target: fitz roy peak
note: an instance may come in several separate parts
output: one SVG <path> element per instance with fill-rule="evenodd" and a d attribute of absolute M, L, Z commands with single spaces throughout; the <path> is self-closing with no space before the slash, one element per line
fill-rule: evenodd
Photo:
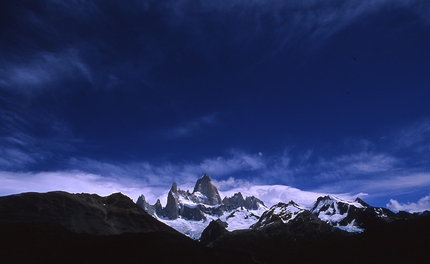
<path fill-rule="evenodd" d="M 207 199 L 203 200 L 202 203 L 210 205 L 217 205 L 222 203 L 221 198 L 218 191 L 216 187 L 212 184 L 210 176 L 208 174 L 204 174 L 202 178 L 198 179 L 195 185 L 193 192 L 193 194 L 200 193 Z"/>
<path fill-rule="evenodd" d="M 154 216 L 165 218 L 169 220 L 174 220 L 180 217 L 185 219 L 198 221 L 206 219 L 206 215 L 216 215 L 221 216 L 224 212 L 233 210 L 239 208 L 243 208 L 251 210 L 256 210 L 261 206 L 265 207 L 262 201 L 253 196 L 244 198 L 241 193 L 237 193 L 233 196 L 222 199 L 217 188 L 212 184 L 212 180 L 208 174 L 204 174 L 201 178 L 198 179 L 192 193 L 179 189 L 176 182 L 173 183 L 167 197 L 167 202 L 165 207 L 162 207 L 161 203 L 159 200 L 153 205 L 148 204 L 145 200 L 145 198 L 142 194 L 138 199 L 137 204 L 139 205 L 149 213 Z"/>

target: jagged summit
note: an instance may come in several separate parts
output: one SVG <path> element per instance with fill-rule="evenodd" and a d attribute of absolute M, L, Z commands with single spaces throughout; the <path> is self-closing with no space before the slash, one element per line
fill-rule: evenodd
<path fill-rule="evenodd" d="M 222 204 L 221 203 L 222 201 L 217 188 L 212 184 L 212 181 L 209 175 L 210 174 L 205 174 L 199 179 L 198 179 L 195 185 L 193 192 L 194 193 L 200 192 L 202 194 L 207 197 L 207 204 L 212 205 Z"/>
<path fill-rule="evenodd" d="M 225 209 L 233 209 L 242 207 L 249 210 L 256 210 L 262 206 L 265 207 L 264 202 L 254 196 L 247 196 L 245 199 L 240 191 L 239 193 L 235 193 L 232 197 L 226 197 L 222 200 L 222 204 L 227 208 Z"/>
<path fill-rule="evenodd" d="M 364 206 L 365 207 L 369 207 L 370 205 L 363 201 L 361 198 L 358 197 L 353 201 L 360 204 Z"/>
<path fill-rule="evenodd" d="M 300 214 L 308 210 L 306 210 L 293 201 L 289 201 L 288 203 L 284 203 L 280 202 L 277 204 L 273 205 L 270 209 L 263 213 L 259 220 L 251 227 L 254 229 L 260 229 L 273 224 L 280 222 L 286 224 L 293 220 Z"/>
<path fill-rule="evenodd" d="M 172 186 L 170 190 L 171 192 L 176 193 L 178 192 L 177 184 L 175 181 L 172 185 Z"/>
<path fill-rule="evenodd" d="M 217 188 L 213 184 L 209 174 L 205 174 L 197 180 L 193 192 L 186 191 L 179 189 L 176 182 L 173 183 L 171 188 L 168 193 L 166 206 L 163 208 L 159 201 L 153 205 L 149 205 L 145 200 L 145 198 L 142 194 L 136 202 L 149 213 L 154 216 L 165 218 L 172 220 L 179 218 L 179 217 L 191 220 L 205 220 L 207 214 L 221 216 L 224 212 L 234 210 L 238 208 L 249 210 L 257 210 L 262 207 L 266 208 L 263 202 L 254 196 L 244 198 L 240 192 L 233 195 L 233 197 L 226 197 L 222 200 Z"/>
<path fill-rule="evenodd" d="M 148 204 L 142 194 L 136 203 L 153 216 L 182 232 L 194 238 L 199 238 L 201 233 L 211 220 L 215 220 L 220 219 L 229 224 L 229 230 L 245 229 L 248 228 L 257 221 L 259 217 L 267 208 L 261 200 L 253 196 L 249 197 L 244 197 L 240 192 L 235 194 L 231 197 L 226 197 L 222 200 L 217 188 L 212 182 L 211 177 L 207 174 L 205 174 L 197 180 L 193 192 L 182 190 L 177 186 L 176 182 L 173 183 L 171 188 L 168 193 L 166 207 L 162 206 L 159 200 L 153 205 Z"/>

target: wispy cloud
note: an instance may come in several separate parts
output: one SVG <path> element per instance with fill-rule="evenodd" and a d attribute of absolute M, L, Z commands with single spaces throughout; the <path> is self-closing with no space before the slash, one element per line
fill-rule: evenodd
<path fill-rule="evenodd" d="M 89 68 L 80 57 L 78 51 L 72 48 L 57 53 L 49 52 L 40 52 L 35 54 L 28 58 L 23 62 L 2 62 L 6 69 L 0 72 L 0 78 L 3 82 L 3 84 L 0 88 L 7 89 L 11 91 L 18 91 L 29 94 L 35 90 L 51 88 L 52 83 L 56 85 L 68 79 L 80 77 L 90 82 L 93 82 L 91 72 Z"/>
<path fill-rule="evenodd" d="M 174 1 L 135 1 L 125 4 L 113 1 L 106 1 L 102 4 L 95 1 L 85 1 L 84 5 L 78 1 L 59 1 L 53 0 L 47 5 L 39 5 L 41 15 L 28 8 L 23 16 L 11 22 L 10 31 L 16 33 L 21 42 L 19 49 L 11 44 L 11 50 L 15 50 L 15 54 L 0 61 L 0 87 L 28 94 L 38 89 L 46 89 L 51 84 L 74 78 L 87 81 L 97 87 L 122 87 L 127 85 L 117 85 L 120 81 L 132 78 L 136 81 L 149 83 L 147 76 L 149 71 L 166 62 L 184 63 L 192 54 L 208 64 L 221 62 L 225 68 L 229 66 L 220 58 L 226 55 L 238 57 L 231 59 L 239 64 L 245 58 L 255 57 L 253 64 L 260 62 L 278 51 L 293 47 L 304 42 L 315 51 L 315 45 L 319 45 L 351 24 L 360 22 L 360 18 L 387 8 L 406 8 L 418 13 L 426 21 L 430 20 L 428 15 L 429 5 L 423 0 L 338 1 L 334 0 L 322 1 L 264 1 L 260 0 L 240 1 L 192 1 L 188 0 Z M 229 36 L 223 39 L 221 46 L 213 43 L 214 36 Z M 177 128 L 176 135 L 186 135 L 189 127 Z M 146 14 L 152 12 L 154 21 L 148 23 Z M 25 34 L 30 26 L 37 34 Z M 146 24 L 154 24 L 158 27 L 145 27 Z M 108 21 L 112 27 L 102 27 Z M 95 39 L 100 44 L 92 46 Z M 177 34 L 182 36 L 180 40 L 176 39 Z M 116 58 L 116 61 L 107 59 L 109 57 Z M 128 41 L 123 41 L 125 34 Z M 214 27 L 207 28 L 208 23 Z M 221 15 L 227 18 L 220 20 Z"/>
<path fill-rule="evenodd" d="M 396 131 L 393 136 L 397 139 L 395 146 L 401 149 L 407 148 L 408 149 L 412 149 L 416 151 L 421 152 L 427 151 L 430 152 L 430 119 L 426 118 L 415 122 L 412 124 Z"/>
<path fill-rule="evenodd" d="M 152 186 L 169 186 L 175 181 L 184 184 L 194 183 L 197 178 L 206 173 L 222 178 L 241 171 L 251 171 L 257 169 L 261 169 L 265 164 L 259 155 L 252 155 L 240 152 L 235 152 L 229 157 L 217 157 L 203 160 L 197 163 L 172 163 L 168 162 L 159 164 L 152 164 L 148 162 L 133 162 L 125 164 L 116 164 L 105 162 L 101 162 L 85 158 L 81 159 L 74 158 L 69 160 L 69 166 L 75 168 L 97 174 L 115 178 L 132 177 L 139 179 L 143 183 Z"/>
<path fill-rule="evenodd" d="M 273 179 L 261 178 L 235 178 L 231 175 L 245 174 L 257 170 L 264 175 L 268 169 L 272 175 L 277 168 L 282 168 L 277 171 L 281 176 L 288 164 L 273 165 L 273 160 L 268 160 L 257 154 L 253 155 L 235 151 L 227 158 L 218 157 L 203 160 L 197 163 L 170 163 L 152 164 L 148 162 L 138 162 L 123 164 L 117 164 L 97 161 L 86 158 L 69 160 L 69 167 L 76 170 L 51 172 L 27 173 L 13 173 L 3 171 L 0 175 L 1 194 L 5 194 L 28 191 L 39 191 L 62 190 L 74 192 L 95 192 L 106 195 L 110 192 L 120 191 L 135 199 L 143 193 L 151 203 L 160 197 L 164 203 L 165 195 L 173 182 L 177 182 L 181 189 L 192 189 L 196 179 L 204 173 L 210 173 L 223 195 L 229 196 L 240 190 L 245 195 L 254 195 L 261 198 L 269 205 L 281 201 L 295 200 L 307 206 L 319 196 L 328 193 L 334 194 L 342 198 L 351 200 L 358 196 L 366 196 L 373 198 L 391 196 L 426 191 L 430 186 L 430 173 L 400 174 L 406 172 L 400 172 L 396 175 L 390 174 L 383 176 L 374 175 L 370 177 L 345 177 L 329 183 L 317 183 L 305 191 L 286 185 L 268 186 L 267 182 L 273 183 Z M 303 177 L 303 172 L 294 175 L 294 168 L 290 168 L 288 177 Z"/>
<path fill-rule="evenodd" d="M 74 145 L 82 140 L 75 138 L 69 127 L 66 123 L 62 122 L 53 114 L 44 115 L 36 111 L 26 111 L 25 107 L 11 101 L 3 100 L 5 108 L 12 108 L 14 111 L 6 109 L 0 110 L 0 121 L 1 125 L 0 132 L 0 169 L 20 170 L 24 170 L 30 165 L 45 161 L 48 158 L 59 155 L 53 153 L 59 153 L 64 154 L 74 150 Z"/>
<path fill-rule="evenodd" d="M 274 49 L 278 51 L 292 46 L 304 40 L 313 42 L 311 46 L 320 45 L 331 36 L 355 23 L 359 23 L 361 18 L 389 8 L 409 9 L 418 14 L 426 24 L 429 20 L 429 16 L 422 10 L 429 10 L 429 5 L 425 4 L 423 0 L 392 0 L 364 1 L 360 0 L 342 1 L 331 0 L 325 1 L 306 0 L 302 1 L 264 1 L 260 0 L 238 1 L 219 1 L 211 2 L 205 1 L 198 3 L 200 9 L 209 12 L 218 12 L 227 15 L 234 14 L 237 19 L 237 24 L 230 27 L 244 29 L 242 23 L 253 23 L 252 30 L 244 34 L 236 33 L 235 37 L 240 39 L 244 35 L 259 38 L 260 34 L 266 36 L 273 34 L 272 44 Z M 184 1 L 167 2 L 161 4 L 167 9 L 172 11 L 171 24 L 176 26 L 185 23 L 195 9 L 190 9 L 190 1 Z M 205 39 L 200 42 L 209 43 Z"/>
<path fill-rule="evenodd" d="M 287 191 L 260 189 L 252 189 L 252 186 L 267 186 L 267 184 L 281 184 L 303 188 L 312 193 L 319 194 L 326 193 L 352 195 L 367 193 L 370 198 L 384 197 L 423 192 L 430 188 L 430 170 L 425 168 L 406 167 L 402 157 L 393 156 L 395 153 L 378 152 L 376 148 L 367 146 L 374 144 L 360 139 L 359 147 L 349 150 L 349 154 L 336 155 L 331 157 L 318 156 L 318 152 L 313 150 L 301 151 L 296 154 L 289 148 L 279 155 L 262 155 L 233 149 L 225 155 L 202 159 L 195 162 L 161 162 L 137 161 L 124 163 L 96 160 L 84 157 L 76 157 L 63 161 L 66 171 L 29 173 L 20 173 L 4 172 L 0 177 L 2 184 L 2 190 L 12 192 L 35 191 L 67 188 L 62 182 L 70 182 L 69 190 L 79 191 L 80 187 L 87 188 L 92 185 L 103 190 L 132 190 L 134 194 L 143 189 L 148 193 L 143 192 L 151 202 L 169 188 L 174 181 L 184 188 L 192 188 L 197 178 L 205 173 L 209 173 L 222 191 L 227 195 L 241 188 L 250 189 L 249 193 L 260 194 L 267 201 L 275 202 L 276 199 L 288 199 L 293 189 Z M 0 165 L 3 170 L 16 169 L 19 164 L 31 164 L 44 159 L 54 152 L 55 146 L 43 146 L 43 142 L 23 133 L 0 138 L 3 147 L 0 151 Z M 46 188 L 34 181 L 43 182 L 50 179 L 65 179 L 51 182 Z M 419 131 L 427 131 L 425 127 L 420 125 Z M 49 150 L 44 152 L 39 149 Z M 11 126 L 14 130 L 17 126 Z M 425 132 L 418 135 L 425 135 Z"/>
<path fill-rule="evenodd" d="M 396 200 L 392 199 L 390 201 L 386 206 L 390 209 L 394 211 L 402 211 L 415 212 L 419 212 L 427 210 L 430 210 L 430 195 L 426 195 L 428 196 L 423 197 L 416 202 L 401 203 Z"/>
<path fill-rule="evenodd" d="M 321 171 L 325 171 L 329 174 L 338 175 L 344 175 L 342 176 L 361 174 L 377 173 L 386 172 L 395 169 L 399 165 L 400 161 L 396 158 L 384 153 L 362 152 L 359 153 L 339 156 L 329 160 L 322 159 L 319 163 L 320 169 Z"/>
<path fill-rule="evenodd" d="M 0 168 L 7 169 L 13 169 L 18 167 L 22 167 L 27 165 L 32 164 L 43 159 L 43 155 L 42 155 L 38 153 L 28 153 L 16 148 L 3 148 L 1 149 L 0 150 Z"/>
<path fill-rule="evenodd" d="M 375 175 L 372 177 L 360 177 L 340 179 L 337 181 L 323 184 L 315 189 L 316 191 L 323 192 L 364 192 L 369 194 L 373 198 L 392 196 L 390 197 L 408 194 L 420 193 L 429 189 L 430 187 L 430 172 L 413 173 L 397 172 L 396 174 L 380 175 Z"/>
<path fill-rule="evenodd" d="M 167 138 L 174 139 L 191 136 L 193 134 L 207 126 L 212 126 L 216 125 L 217 121 L 217 114 L 213 113 L 211 114 L 197 118 L 182 125 L 163 131 L 163 135 L 167 137 Z"/>

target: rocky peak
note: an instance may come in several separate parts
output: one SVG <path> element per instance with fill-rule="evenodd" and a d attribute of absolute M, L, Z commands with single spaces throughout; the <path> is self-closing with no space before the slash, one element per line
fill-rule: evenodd
<path fill-rule="evenodd" d="M 371 205 L 368 204 L 358 197 L 353 201 L 360 204 L 365 207 L 369 207 Z"/>
<path fill-rule="evenodd" d="M 165 209 L 165 213 L 166 217 L 173 220 L 173 219 L 177 219 L 179 215 L 179 210 L 178 212 L 179 207 L 178 190 L 176 182 L 174 182 L 168 194 L 167 201 Z"/>
<path fill-rule="evenodd" d="M 236 193 L 231 197 L 225 197 L 222 201 L 222 202 L 228 210 L 229 209 L 233 209 L 237 208 L 242 207 L 245 205 L 245 200 L 240 192 L 237 193 Z"/>
<path fill-rule="evenodd" d="M 222 201 L 223 204 L 227 210 L 230 210 L 243 207 L 244 208 L 250 210 L 258 210 L 261 206 L 265 207 L 264 203 L 259 199 L 254 196 L 247 196 L 245 199 L 241 193 L 242 192 L 237 192 L 239 193 L 235 193 L 232 197 L 225 197 Z"/>
<path fill-rule="evenodd" d="M 139 196 L 136 202 L 136 204 L 142 207 L 143 209 L 144 207 L 144 206 L 146 203 L 146 199 L 144 195 L 143 194 Z"/>
<path fill-rule="evenodd" d="M 194 188 L 193 193 L 199 192 L 208 198 L 208 204 L 210 205 L 214 205 L 221 204 L 222 201 L 218 191 L 216 187 L 212 184 L 210 176 L 208 174 L 204 174 L 200 179 L 198 179 L 196 183 Z"/>
<path fill-rule="evenodd" d="M 177 183 L 175 181 L 172 185 L 172 186 L 170 190 L 171 192 L 175 193 L 179 192 L 178 191 Z"/>
<path fill-rule="evenodd" d="M 286 224 L 293 220 L 300 214 L 307 210 L 301 207 L 293 201 L 291 201 L 286 204 L 281 202 L 277 204 L 272 206 L 268 211 L 264 212 L 256 224 L 251 227 L 255 229 L 260 229 L 269 225 L 276 223 L 282 223 Z"/>
<path fill-rule="evenodd" d="M 253 196 L 249 196 L 245 198 L 245 208 L 252 210 L 256 210 L 261 206 L 265 207 L 265 206 L 264 202 L 257 198 L 258 197 Z"/>

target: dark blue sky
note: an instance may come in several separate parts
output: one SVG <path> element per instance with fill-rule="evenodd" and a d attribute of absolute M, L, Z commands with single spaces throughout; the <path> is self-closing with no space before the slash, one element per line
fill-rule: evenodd
<path fill-rule="evenodd" d="M 187 187 L 205 172 L 210 173 L 224 191 L 244 185 L 282 184 L 309 191 L 355 195 L 361 193 L 366 201 L 395 209 L 430 208 L 430 2 L 424 0 L 274 1 L 169 1 L 19 1 L 3 1 L 0 7 L 0 185 L 0 194 L 61 189 L 79 192 L 79 188 L 101 193 L 112 189 L 133 195 L 143 189 L 151 197 L 157 197 L 162 189 L 168 189 L 174 180 Z"/>

